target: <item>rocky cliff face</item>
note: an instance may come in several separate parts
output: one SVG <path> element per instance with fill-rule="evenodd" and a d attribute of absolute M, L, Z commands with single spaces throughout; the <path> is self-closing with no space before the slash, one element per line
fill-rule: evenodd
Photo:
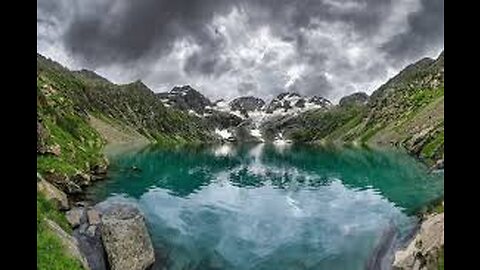
<path fill-rule="evenodd" d="M 208 108 L 212 106 L 211 101 L 199 92 L 188 85 L 183 86 L 178 86 L 173 88 L 170 92 L 166 93 L 161 93 L 157 94 L 157 95 L 167 107 L 171 107 L 179 109 L 188 112 L 190 111 L 202 116 Z"/>
<path fill-rule="evenodd" d="M 331 105 L 331 102 L 324 98 L 319 96 L 315 96 L 308 98 L 309 97 L 304 97 L 297 93 L 286 92 L 280 94 L 272 100 L 266 108 L 266 113 L 273 113 L 277 111 L 283 112 L 287 112 L 292 109 L 309 109 L 323 107 L 321 108 Z"/>
<path fill-rule="evenodd" d="M 265 103 L 262 99 L 251 96 L 246 96 L 248 97 L 240 97 L 233 100 L 229 103 L 230 109 L 233 111 L 239 111 L 243 113 L 246 113 L 254 111 L 258 111 L 262 109 L 264 107 Z"/>

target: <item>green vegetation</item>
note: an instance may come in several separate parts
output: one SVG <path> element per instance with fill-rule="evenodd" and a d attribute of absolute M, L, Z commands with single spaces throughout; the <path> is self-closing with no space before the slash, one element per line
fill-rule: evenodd
<path fill-rule="evenodd" d="M 320 140 L 324 138 L 337 130 L 347 124 L 357 123 L 363 115 L 364 111 L 364 106 L 355 106 L 337 107 L 327 110 L 308 111 L 301 116 L 300 120 L 303 124 L 304 128 L 295 130 L 291 134 L 290 138 L 295 141 L 301 141 L 303 142 Z"/>
<path fill-rule="evenodd" d="M 427 159 L 431 159 L 435 157 L 436 155 L 439 159 L 443 153 L 444 141 L 444 132 L 442 129 L 441 131 L 436 133 L 428 142 L 423 148 L 421 152 L 421 157 Z"/>
<path fill-rule="evenodd" d="M 71 232 L 71 228 L 68 224 L 64 215 L 55 209 L 54 205 L 45 199 L 41 194 L 37 194 L 37 269 L 44 270 L 42 269 L 49 270 L 82 269 L 81 263 L 76 259 L 71 257 L 65 252 L 65 248 L 62 244 L 60 239 L 49 229 L 45 223 L 45 217 L 53 221 L 59 225 L 67 232 Z"/>
<path fill-rule="evenodd" d="M 73 115 L 63 118 L 54 118 L 49 116 L 43 117 L 44 126 L 50 135 L 45 141 L 48 146 L 60 145 L 61 152 L 59 156 L 47 155 L 41 155 L 37 156 L 37 170 L 42 173 L 53 169 L 57 172 L 65 173 L 69 175 L 73 174 L 77 171 L 85 171 L 89 169 L 90 165 L 101 162 L 103 159 L 101 152 L 101 148 L 103 145 L 103 141 L 98 133 L 90 127 L 86 121 L 78 116 Z"/>
<path fill-rule="evenodd" d="M 438 270 L 444 270 L 444 248 L 443 246 L 439 252 L 438 266 Z"/>
<path fill-rule="evenodd" d="M 93 72 L 84 70 L 73 72 L 52 61 L 37 54 L 37 105 L 40 117 L 44 118 L 46 127 L 52 132 L 55 142 L 63 148 L 67 148 L 68 156 L 62 157 L 66 162 L 79 169 L 88 161 L 84 157 L 90 157 L 96 161 L 97 154 L 103 143 L 97 133 L 88 125 L 88 116 L 92 115 L 107 122 L 112 122 L 121 127 L 128 127 L 136 131 L 152 141 L 162 145 L 181 143 L 196 143 L 200 141 L 208 141 L 212 138 L 202 119 L 176 109 L 166 108 L 156 95 L 149 88 L 139 81 L 123 85 L 116 85 L 101 77 Z M 76 148 L 79 143 L 80 148 Z"/>
<path fill-rule="evenodd" d="M 56 209 L 54 204 L 51 202 L 46 200 L 44 196 L 42 194 L 38 193 L 37 194 L 37 225 L 41 224 L 42 223 L 44 218 L 47 218 L 55 222 L 67 232 L 71 232 L 71 229 L 65 217 L 61 212 Z"/>
<path fill-rule="evenodd" d="M 430 59 L 423 59 L 409 66 L 378 89 L 373 92 L 365 106 L 358 102 L 354 107 L 338 105 L 331 109 L 304 113 L 293 119 L 289 119 L 288 126 L 278 126 L 278 130 L 286 130 L 291 129 L 289 138 L 295 141 L 306 142 L 320 140 L 327 142 L 359 142 L 365 144 L 402 145 L 411 153 L 418 156 L 430 165 L 443 156 L 444 141 L 443 124 L 443 98 L 444 94 L 443 61 L 443 52 L 436 60 Z"/>
<path fill-rule="evenodd" d="M 170 146 L 205 141 L 210 138 L 207 131 L 203 129 L 203 123 L 199 119 L 177 110 L 165 108 L 153 92 L 140 82 L 124 85 L 116 85 L 89 71 L 72 72 L 58 64 L 37 54 L 37 171 L 41 173 L 54 172 L 71 176 L 79 172 L 88 172 L 93 165 L 105 162 L 102 151 L 105 142 L 97 131 L 90 124 L 89 116 L 92 115 L 123 128 L 134 130 L 161 146 Z M 46 218 L 60 225 L 66 232 L 71 233 L 71 229 L 66 220 L 64 214 L 60 212 L 40 194 L 37 195 L 37 269 L 82 269 L 80 263 L 66 254 L 60 240 L 48 227 L 45 223 Z"/>

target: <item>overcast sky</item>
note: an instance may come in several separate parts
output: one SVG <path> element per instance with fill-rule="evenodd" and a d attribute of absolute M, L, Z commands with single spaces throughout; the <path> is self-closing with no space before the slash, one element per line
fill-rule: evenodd
<path fill-rule="evenodd" d="M 282 92 L 294 91 L 307 95 L 320 95 L 337 102 L 341 96 L 358 91 L 371 92 L 406 65 L 423 57 L 436 57 L 443 50 L 444 32 L 444 0 L 199 0 L 37 0 L 37 51 L 72 69 L 91 69 L 115 83 L 125 83 L 139 79 L 147 84 L 155 92 L 169 91 L 173 86 L 189 84 L 212 99 L 223 98 L 229 99 L 241 95 L 253 95 L 268 99 Z"/>

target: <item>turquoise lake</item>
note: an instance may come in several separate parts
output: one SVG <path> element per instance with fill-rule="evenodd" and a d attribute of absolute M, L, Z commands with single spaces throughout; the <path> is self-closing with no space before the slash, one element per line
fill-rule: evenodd
<path fill-rule="evenodd" d="M 143 212 L 156 250 L 157 262 L 153 269 L 269 269 L 305 269 L 346 270 L 367 269 L 388 231 L 396 243 L 408 236 L 417 223 L 414 212 L 444 194 L 443 173 L 432 173 L 421 163 L 403 152 L 377 149 L 304 146 L 259 144 L 237 146 L 231 145 L 169 149 L 151 147 L 108 154 L 110 162 L 109 179 L 97 183 L 87 192 L 91 200 L 105 204 L 120 201 L 135 203 Z"/>

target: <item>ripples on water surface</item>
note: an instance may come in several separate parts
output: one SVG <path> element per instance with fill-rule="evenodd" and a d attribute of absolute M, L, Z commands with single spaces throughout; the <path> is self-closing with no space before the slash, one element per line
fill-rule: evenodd
<path fill-rule="evenodd" d="M 425 204 L 443 194 L 443 176 L 439 174 L 429 174 L 424 166 L 405 154 L 400 152 L 349 148 L 320 148 L 309 146 L 276 146 L 260 144 L 237 146 L 227 145 L 205 148 L 188 148 L 169 150 L 150 148 L 111 155 L 110 179 L 95 185 L 89 192 L 94 200 L 109 203 L 120 200 L 137 204 L 144 211 L 157 254 L 157 261 L 167 265 L 167 269 L 341 269 L 352 270 L 365 268 L 383 234 L 394 227 L 398 239 L 404 237 L 415 224 L 415 218 L 410 215 Z"/>

